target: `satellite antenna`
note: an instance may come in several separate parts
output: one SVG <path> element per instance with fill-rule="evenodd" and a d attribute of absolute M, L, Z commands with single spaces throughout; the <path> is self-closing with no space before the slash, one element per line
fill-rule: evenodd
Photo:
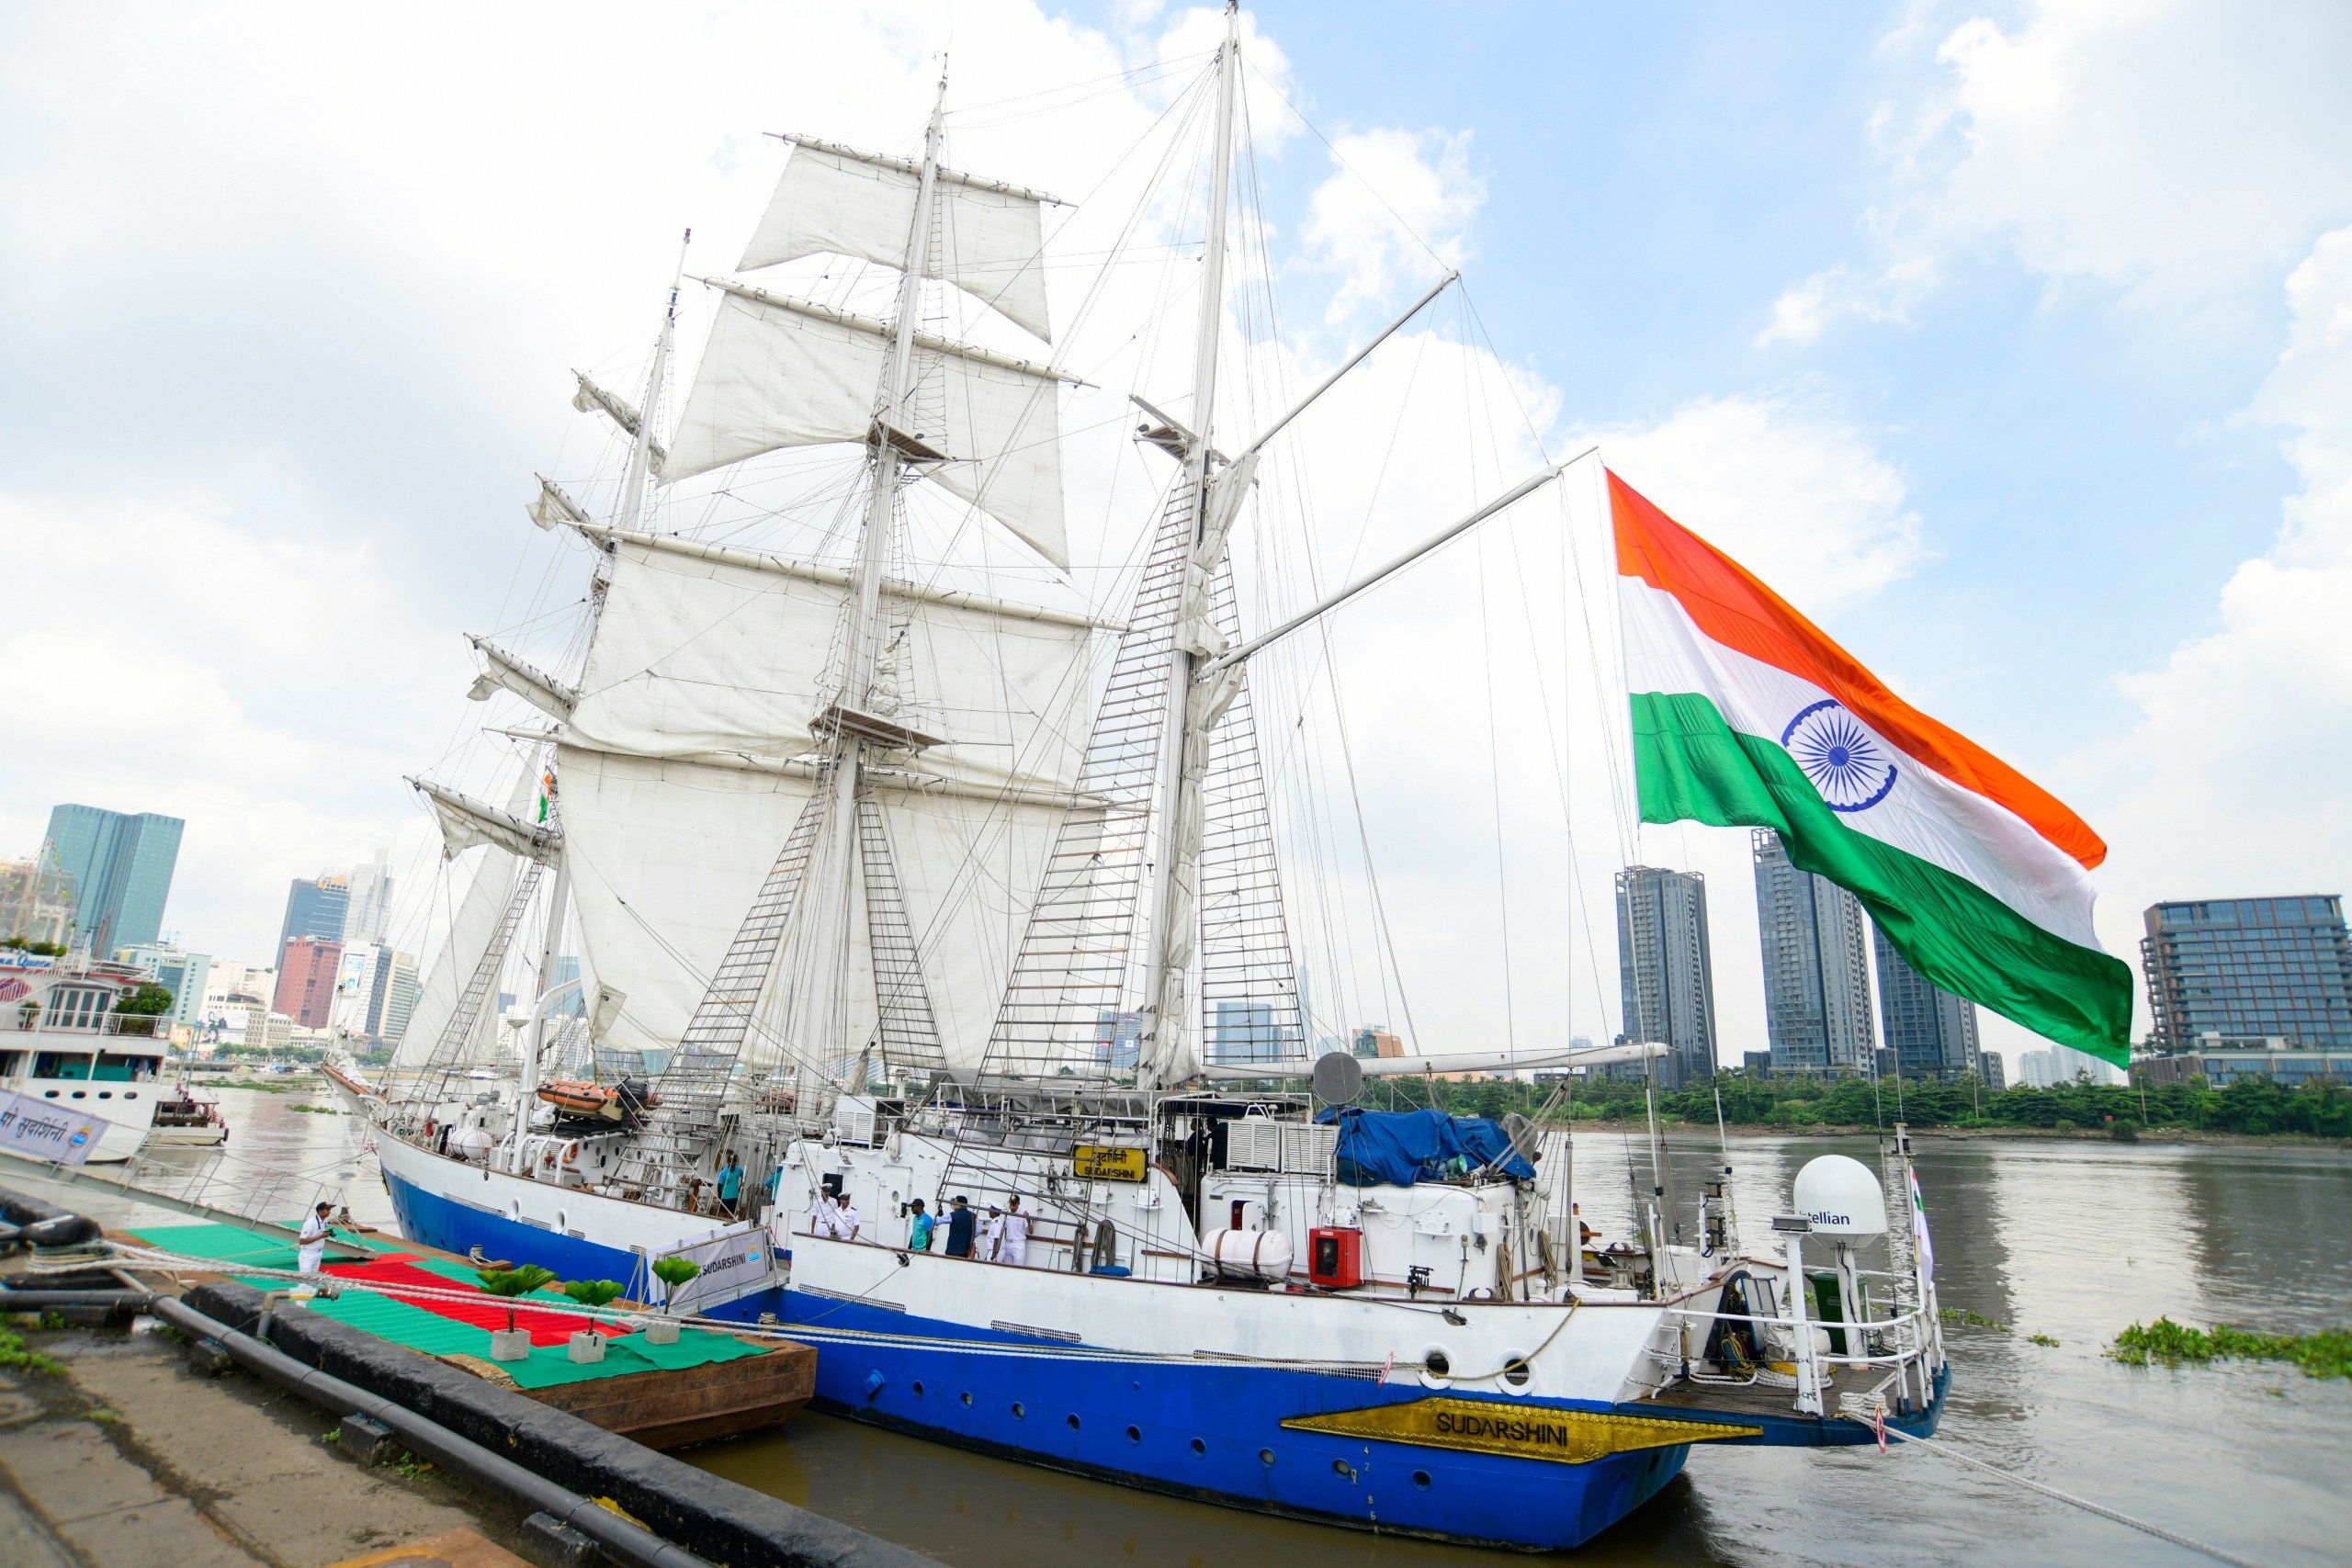
<path fill-rule="evenodd" d="M 1363 1083 L 1363 1068 L 1352 1055 L 1343 1051 L 1334 1051 L 1318 1057 L 1312 1066 L 1311 1085 L 1314 1097 L 1331 1105 L 1351 1104 L 1361 1094 Z"/>

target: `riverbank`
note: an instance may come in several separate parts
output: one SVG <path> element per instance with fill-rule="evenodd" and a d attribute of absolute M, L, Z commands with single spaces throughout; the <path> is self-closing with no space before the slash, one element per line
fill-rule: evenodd
<path fill-rule="evenodd" d="M 401 1544 L 468 1529 L 500 1546 L 514 1546 L 522 1513 L 503 1499 L 470 1489 L 431 1466 L 406 1462 L 364 1468 L 343 1457 L 333 1442 L 339 1422 L 328 1414 L 250 1379 L 204 1377 L 187 1367 L 180 1342 L 163 1333 L 27 1327 L 17 1325 L 28 1363 L 0 1368 L 0 1561 L 32 1568 L 233 1568 L 334 1563 Z"/>
<path fill-rule="evenodd" d="M 2331 1149 L 2352 1157 L 2352 1144 L 2344 1139 L 2297 1133 L 2227 1133 L 2173 1127 L 2132 1128 L 2131 1137 L 2118 1138 L 2110 1128 L 2045 1128 L 1991 1125 L 1979 1127 L 1950 1126 L 1909 1129 L 1915 1143 L 1931 1140 L 1965 1141 L 1986 1140 L 2261 1148 L 2281 1146 Z M 1734 1138 L 1849 1137 L 1875 1135 L 1882 1129 L 1871 1124 L 1726 1123 L 1723 1130 Z M 1668 1135 L 1715 1135 L 1714 1123 L 1669 1119 L 1666 1124 Z M 1594 1123 L 1579 1122 L 1572 1131 L 1590 1132 Z"/>

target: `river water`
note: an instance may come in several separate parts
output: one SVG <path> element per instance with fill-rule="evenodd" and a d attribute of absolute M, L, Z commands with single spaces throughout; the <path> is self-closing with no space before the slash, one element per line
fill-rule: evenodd
<path fill-rule="evenodd" d="M 2177 1369 L 2119 1366 L 2102 1349 L 2127 1323 L 2156 1317 L 2299 1332 L 2352 1324 L 2352 1154 L 2311 1146 L 1918 1137 L 1915 1156 L 1930 1217 L 1942 1303 L 2007 1326 L 1946 1328 L 1954 1383 L 1940 1438 L 1958 1450 L 2267 1564 L 2352 1562 L 2352 1382 L 2313 1381 L 2289 1365 L 2230 1363 Z M 1497 1554 L 1265 1517 L 1046 1472 L 807 1413 L 774 1433 L 687 1450 L 693 1463 L 965 1568 L 1096 1568 L 1130 1563 L 1181 1568 L 1363 1568 L 1507 1562 Z M 1693 1449 L 1684 1473 L 1648 1506 L 1577 1554 L 1590 1564 L 2188 1563 L 2208 1561 L 1927 1451 Z M 308 1174 L 344 1190 L 357 1218 L 388 1225 L 390 1212 L 351 1118 L 295 1112 L 333 1097 L 307 1087 L 280 1094 L 222 1090 L 236 1159 Z M 1738 1211 L 1755 1246 L 1799 1166 L 1822 1152 L 1876 1161 L 1871 1139 L 1748 1137 L 1731 1145 Z M 1581 1130 L 1577 1142 L 1577 1197 L 1588 1223 L 1623 1236 L 1639 1140 Z M 1720 1156 L 1711 1141 L 1676 1145 L 1673 1166 L 1685 1200 Z M 172 1217 L 97 1204 L 78 1191 L 67 1200 L 110 1222 Z"/>
<path fill-rule="evenodd" d="M 2352 1382 L 2311 1380 L 2291 1366 L 2228 1363 L 2177 1370 L 2121 1367 L 2101 1352 L 2119 1328 L 2159 1315 L 2301 1332 L 2352 1322 L 2352 1161 L 2342 1150 L 2282 1146 L 1917 1138 L 1914 1156 L 1928 1207 L 1942 1301 L 2009 1328 L 1947 1328 L 1955 1380 L 1940 1437 L 1957 1450 L 2267 1564 L 2352 1562 Z M 696 1464 L 966 1568 L 1092 1568 L 1129 1563 L 1183 1568 L 1352 1568 L 1509 1562 L 1494 1553 L 1283 1521 L 1017 1466 L 812 1413 L 771 1434 L 689 1451 Z M 1693 1450 L 1684 1473 L 1642 1510 L 1576 1554 L 1590 1564 L 2173 1563 L 2209 1561 L 1920 1450 Z M 1756 1246 L 1804 1161 L 1834 1151 L 1877 1164 L 1870 1138 L 1742 1138 L 1731 1147 L 1739 1212 Z M 1625 1234 L 1627 1150 L 1618 1134 L 1578 1134 L 1578 1199 L 1587 1220 L 1612 1237 Z M 1672 1160 L 1684 1201 L 1720 1156 L 1711 1142 L 1676 1146 Z"/>

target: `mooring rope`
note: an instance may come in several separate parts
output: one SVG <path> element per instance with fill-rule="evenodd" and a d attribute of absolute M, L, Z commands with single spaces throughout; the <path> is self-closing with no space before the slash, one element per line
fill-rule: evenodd
<path fill-rule="evenodd" d="M 1925 1447 L 1952 1461 L 1983 1471 L 2052 1499 L 2086 1511 L 2236 1568 L 2264 1568 L 2260 1563 L 2094 1501 L 2066 1492 L 1959 1451 L 1945 1443 L 1885 1427 L 1884 1436 Z"/>

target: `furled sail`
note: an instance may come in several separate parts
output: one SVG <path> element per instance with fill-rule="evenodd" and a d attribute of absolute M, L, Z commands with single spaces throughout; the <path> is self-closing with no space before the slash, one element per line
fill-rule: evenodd
<path fill-rule="evenodd" d="M 853 587 L 846 575 L 755 551 L 606 529 L 582 531 L 611 552 L 611 577 L 573 713 L 559 738 L 567 855 L 585 951 L 599 979 L 628 996 L 604 1043 L 623 1048 L 673 1046 L 818 781 L 821 718 L 840 681 L 833 649 Z M 883 624 L 907 682 L 898 695 L 895 721 L 941 739 L 924 750 L 868 764 L 867 778 L 888 818 L 898 873 L 949 1062 L 976 1063 L 1083 747 L 1089 620 L 973 595 L 888 585 L 883 596 Z M 870 985 L 850 999 L 852 1041 L 873 1025 Z M 864 971 L 862 931 L 852 933 L 851 972 Z"/>
<path fill-rule="evenodd" d="M 892 330 L 886 322 L 721 282 L 726 293 L 685 404 L 662 477 L 671 481 L 784 446 L 867 440 L 875 431 L 877 396 L 888 369 Z M 1060 476 L 1057 375 L 1047 369 L 917 333 L 908 395 L 892 434 L 929 479 L 989 513 L 1057 567 L 1068 566 Z"/>
<path fill-rule="evenodd" d="M 561 852 L 561 832 L 529 821 L 517 813 L 503 811 L 427 781 L 413 779 L 409 781 L 425 795 L 434 808 L 444 840 L 443 859 L 453 860 L 469 849 L 489 843 L 518 857 L 552 865 Z"/>
<path fill-rule="evenodd" d="M 485 638 L 469 636 L 468 641 L 483 656 L 486 667 L 468 693 L 469 700 L 483 701 L 498 690 L 504 690 L 521 697 L 558 719 L 567 717 L 578 695 L 574 690 L 512 655 Z"/>
<path fill-rule="evenodd" d="M 823 252 L 856 257 L 902 267 L 921 186 L 921 164 L 804 139 L 796 141 L 773 198 L 738 266 L 744 272 Z M 940 169 L 935 174 L 935 244 L 924 276 L 945 279 L 1045 341 L 1050 341 L 1043 256 L 1041 195 Z"/>
<path fill-rule="evenodd" d="M 603 412 L 629 437 L 636 438 L 640 435 L 640 414 L 637 408 L 626 400 L 598 386 L 584 374 L 573 370 L 578 387 L 572 400 L 575 410 L 582 412 Z M 664 457 L 664 449 L 657 438 L 648 442 L 655 468 L 659 468 Z M 543 489 L 553 489 L 543 479 Z"/>
<path fill-rule="evenodd" d="M 494 940 L 513 892 L 519 861 L 503 849 L 492 847 L 477 857 L 441 948 L 424 976 L 417 1002 L 395 1055 L 394 1067 L 412 1070 L 423 1066 L 434 1053 L 455 1013 L 463 989 Z M 483 1008 L 463 1051 L 464 1061 L 487 1060 L 492 1053 L 497 1021 L 495 1007 Z M 523 771 L 510 795 L 506 815 L 518 818 L 529 808 L 540 773 L 535 762 Z"/>

